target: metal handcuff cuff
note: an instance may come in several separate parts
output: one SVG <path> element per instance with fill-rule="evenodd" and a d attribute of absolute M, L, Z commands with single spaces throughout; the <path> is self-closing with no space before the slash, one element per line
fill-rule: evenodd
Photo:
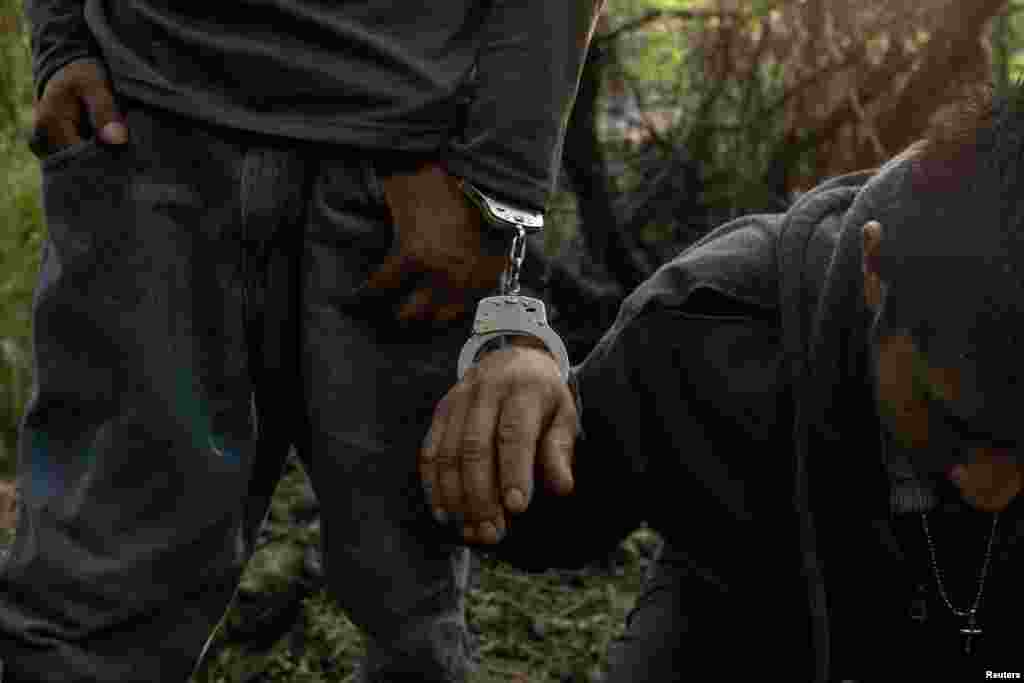
<path fill-rule="evenodd" d="M 527 235 L 543 230 L 543 215 L 527 212 L 498 201 L 481 192 L 469 182 L 461 179 L 460 186 L 468 198 L 480 209 L 487 224 L 498 229 L 514 231 L 508 266 L 502 278 L 501 294 L 484 298 L 478 304 L 473 325 L 472 335 L 463 346 L 458 358 L 457 373 L 460 380 L 477 359 L 481 351 L 497 338 L 524 335 L 538 339 L 555 358 L 563 381 L 568 381 L 570 365 L 566 348 L 560 337 L 548 324 L 545 306 L 541 300 L 519 294 L 519 277 L 525 253 Z"/>

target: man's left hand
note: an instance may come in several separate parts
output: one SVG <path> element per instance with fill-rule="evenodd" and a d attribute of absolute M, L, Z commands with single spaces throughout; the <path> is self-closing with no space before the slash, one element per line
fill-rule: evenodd
<path fill-rule="evenodd" d="M 548 351 L 528 337 L 517 337 L 505 348 L 488 352 L 466 373 L 437 406 L 419 457 L 419 471 L 428 501 L 439 521 L 449 520 L 460 522 L 466 543 L 493 544 L 499 542 L 510 522 L 507 516 L 523 513 L 529 505 L 537 482 L 555 495 L 566 495 L 573 490 L 573 452 L 578 429 L 578 415 L 571 391 L 561 376 L 557 362 Z"/>
<path fill-rule="evenodd" d="M 395 174 L 381 179 L 384 194 L 393 219 L 396 236 L 394 246 L 384 262 L 370 277 L 366 286 L 367 291 L 382 294 L 413 286 L 413 290 L 398 306 L 397 319 L 402 322 L 447 322 L 463 316 L 476 299 L 497 287 L 507 262 L 506 250 L 510 240 L 499 240 L 484 233 L 491 228 L 482 224 L 482 213 L 465 196 L 454 177 L 438 164 L 428 164 L 410 173 Z"/>
<path fill-rule="evenodd" d="M 971 451 L 969 462 L 953 467 L 948 476 L 960 490 L 961 497 L 976 509 L 991 512 L 997 512 L 1005 509 L 1024 489 L 1024 467 L 1011 450 L 991 448 L 978 448 Z"/>

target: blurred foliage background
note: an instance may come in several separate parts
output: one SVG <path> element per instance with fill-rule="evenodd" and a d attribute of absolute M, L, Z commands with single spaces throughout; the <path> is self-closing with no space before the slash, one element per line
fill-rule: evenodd
<path fill-rule="evenodd" d="M 32 92 L 28 35 L 22 18 L 20 0 L 0 0 L 0 179 L 0 320 L 0 477 L 14 472 L 14 451 L 18 421 L 28 393 L 30 382 L 30 308 L 44 230 L 38 196 L 40 180 L 37 165 L 26 144 L 31 118 Z"/>

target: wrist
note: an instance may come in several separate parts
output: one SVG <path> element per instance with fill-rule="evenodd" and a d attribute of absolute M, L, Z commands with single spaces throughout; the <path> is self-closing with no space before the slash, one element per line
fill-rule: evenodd
<path fill-rule="evenodd" d="M 548 323 L 543 302 L 534 298 L 517 295 L 501 295 L 484 298 L 478 305 L 472 335 L 460 352 L 456 371 L 460 380 L 468 368 L 475 364 L 479 353 L 487 347 L 505 346 L 509 338 L 524 337 L 532 341 L 516 342 L 526 344 L 535 342 L 541 344 L 554 360 L 563 379 L 568 380 L 570 365 L 566 348 L 560 337 Z"/>
<path fill-rule="evenodd" d="M 540 232 L 544 226 L 544 212 L 530 210 L 522 206 L 501 199 L 489 192 L 484 190 L 465 178 L 455 176 L 457 184 L 469 201 L 480 210 L 485 223 L 489 226 L 503 231 L 510 230 L 521 230 L 529 234 Z"/>
<path fill-rule="evenodd" d="M 477 366 L 487 363 L 496 363 L 501 366 L 512 363 L 521 370 L 526 367 L 534 368 L 533 373 L 542 366 L 554 377 L 565 379 L 562 375 L 557 357 L 540 339 L 519 335 L 513 336 L 509 335 L 492 340 L 483 346 L 477 356 L 473 366 Z M 488 358 L 497 353 L 497 358 Z"/>
<path fill-rule="evenodd" d="M 525 349 L 532 349 L 541 351 L 555 360 L 555 356 L 542 340 L 532 336 L 516 334 L 510 334 L 492 339 L 482 346 L 476 357 L 477 364 L 487 353 L 504 348 L 513 347 Z"/>
<path fill-rule="evenodd" d="M 36 101 L 41 100 L 48 84 L 64 68 L 80 62 L 90 62 L 105 73 L 105 65 L 101 58 L 93 51 L 83 48 L 80 50 L 72 51 L 51 59 L 47 63 L 40 65 L 39 70 L 35 77 L 35 83 L 34 88 Z"/>
<path fill-rule="evenodd" d="M 507 338 L 508 345 L 523 348 L 532 348 L 543 352 L 554 359 L 555 357 L 549 348 L 539 339 L 535 337 L 523 335 L 514 335 Z"/>

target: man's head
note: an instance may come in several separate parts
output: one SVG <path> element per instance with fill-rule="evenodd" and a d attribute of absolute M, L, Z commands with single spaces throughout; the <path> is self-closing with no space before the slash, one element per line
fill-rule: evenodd
<path fill-rule="evenodd" d="M 988 510 L 1005 505 L 1005 498 L 1020 489 L 1024 446 L 1024 349 L 1017 340 L 1024 341 L 1024 88 L 1003 99 L 976 93 L 955 107 L 891 175 L 871 221 L 863 227 L 865 296 L 875 315 L 871 336 L 880 416 L 893 434 L 916 452 L 915 465 L 929 473 L 944 472 L 957 480 L 969 501 Z"/>

